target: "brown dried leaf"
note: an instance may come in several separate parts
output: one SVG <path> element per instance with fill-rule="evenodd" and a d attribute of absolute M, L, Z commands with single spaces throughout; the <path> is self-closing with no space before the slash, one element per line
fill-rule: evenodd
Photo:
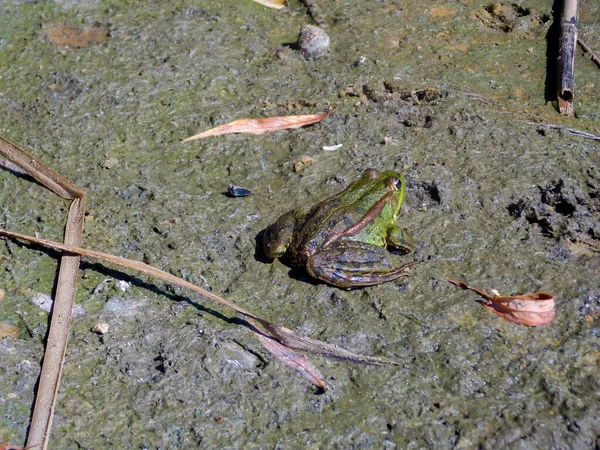
<path fill-rule="evenodd" d="M 269 333 L 282 344 L 294 349 L 298 350 L 351 362 L 369 365 L 383 366 L 386 365 L 397 365 L 397 362 L 383 358 L 357 354 L 331 344 L 304 336 L 298 335 L 288 328 L 265 321 L 261 321 L 261 323 Z"/>
<path fill-rule="evenodd" d="M 270 117 L 269 118 L 249 119 L 242 119 L 231 122 L 227 124 L 221 125 L 196 135 L 184 139 L 183 142 L 193 141 L 201 138 L 226 134 L 238 133 L 261 134 L 272 131 L 298 128 L 319 122 L 330 114 L 329 113 Z"/>
<path fill-rule="evenodd" d="M 314 385 L 324 390 L 326 387 L 322 375 L 310 362 L 306 356 L 295 351 L 273 339 L 257 332 L 256 334 L 261 343 L 265 348 L 267 350 L 287 366 L 293 368 L 307 379 Z"/>
<path fill-rule="evenodd" d="M 99 26 L 93 26 L 88 28 L 82 29 L 64 24 L 61 24 L 48 27 L 44 30 L 50 39 L 55 45 L 62 46 L 66 46 L 76 48 L 85 48 L 91 43 L 98 43 L 105 42 L 108 38 L 109 35 L 107 27 L 103 25 Z"/>
<path fill-rule="evenodd" d="M 546 325 L 552 322 L 555 316 L 555 304 L 553 295 L 545 293 L 539 293 L 510 296 L 493 295 L 486 292 L 469 286 L 464 283 L 448 279 L 447 281 L 459 287 L 473 291 L 486 299 L 485 307 L 496 315 L 508 321 L 522 325 L 531 326 L 535 326 Z"/>
<path fill-rule="evenodd" d="M 14 325 L 9 322 L 0 322 L 0 339 L 4 338 L 8 336 L 13 337 L 11 338 L 17 339 L 19 338 L 20 330 L 19 326 Z"/>
<path fill-rule="evenodd" d="M 285 7 L 286 5 L 286 0 L 252 0 L 254 1 L 268 7 L 276 9 L 281 9 Z"/>
<path fill-rule="evenodd" d="M 529 326 L 535 326 L 546 325 L 552 322 L 555 316 L 555 308 L 554 299 L 552 295 L 544 293 L 537 293 L 512 296 L 493 296 L 489 298 L 489 302 L 483 305 L 498 316 L 506 320 L 519 324 Z"/>

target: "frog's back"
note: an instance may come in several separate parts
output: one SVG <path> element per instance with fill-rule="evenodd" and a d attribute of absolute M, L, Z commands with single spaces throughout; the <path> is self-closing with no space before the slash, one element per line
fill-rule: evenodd
<path fill-rule="evenodd" d="M 306 219 L 300 231 L 294 235 L 290 247 L 290 259 L 293 264 L 300 266 L 304 266 L 309 257 L 334 242 L 345 240 L 356 240 L 358 236 L 344 236 L 344 232 L 355 225 L 364 217 L 368 210 L 369 200 L 364 198 L 333 197 L 316 206 L 307 214 Z M 366 229 L 372 226 L 368 225 L 361 233 L 370 233 L 371 231 Z"/>

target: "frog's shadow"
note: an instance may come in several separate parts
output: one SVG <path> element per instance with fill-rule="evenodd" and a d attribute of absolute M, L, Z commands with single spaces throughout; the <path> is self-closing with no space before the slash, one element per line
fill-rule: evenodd
<path fill-rule="evenodd" d="M 308 275 L 305 270 L 301 268 L 293 267 L 287 262 L 285 258 L 279 260 L 289 268 L 288 275 L 290 278 L 313 285 L 327 284 Z M 262 241 L 266 228 L 258 233 L 255 237 L 255 248 L 254 257 L 256 261 L 266 264 L 272 264 L 274 260 L 266 257 L 262 249 Z"/>

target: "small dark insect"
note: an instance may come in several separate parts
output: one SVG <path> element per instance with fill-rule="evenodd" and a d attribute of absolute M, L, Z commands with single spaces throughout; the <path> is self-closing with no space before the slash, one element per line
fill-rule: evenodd
<path fill-rule="evenodd" d="M 244 197 L 249 195 L 253 192 L 245 188 L 232 185 L 229 185 L 228 189 L 227 190 L 226 195 L 230 197 Z"/>

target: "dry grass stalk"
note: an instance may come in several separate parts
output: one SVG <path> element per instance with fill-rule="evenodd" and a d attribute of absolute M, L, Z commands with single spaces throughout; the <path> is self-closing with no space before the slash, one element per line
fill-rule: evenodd
<path fill-rule="evenodd" d="M 56 399 L 61 377 L 71 321 L 80 257 L 72 254 L 61 256 L 55 299 L 41 372 L 26 446 L 46 450 L 48 443 Z M 71 201 L 67 218 L 64 241 L 66 245 L 80 246 L 82 242 L 85 202 L 85 193 L 62 177 L 10 142 L 0 136 L 0 154 L 26 172 L 43 185 L 58 195 Z"/>

